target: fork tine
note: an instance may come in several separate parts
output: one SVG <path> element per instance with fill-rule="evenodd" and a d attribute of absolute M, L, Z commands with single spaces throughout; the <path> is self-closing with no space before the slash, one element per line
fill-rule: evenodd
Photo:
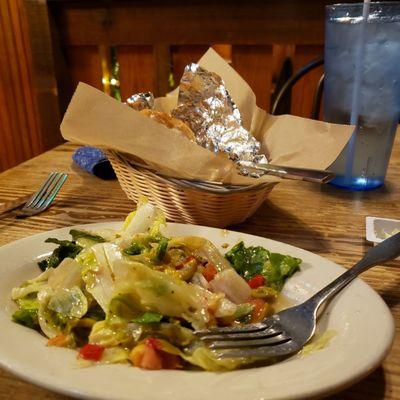
<path fill-rule="evenodd" d="M 195 332 L 196 335 L 205 338 L 206 336 L 218 334 L 218 333 L 225 334 L 241 333 L 245 334 L 246 333 L 260 331 L 265 329 L 272 325 L 272 320 L 271 323 L 267 320 L 253 324 L 246 325 L 237 327 L 226 327 L 214 328 L 206 330 L 200 330 Z"/>
<path fill-rule="evenodd" d="M 287 342 L 292 339 L 284 334 L 280 333 L 276 335 L 268 338 L 248 340 L 247 338 L 242 340 L 222 340 L 213 342 L 207 346 L 211 349 L 245 348 L 257 346 L 265 346 L 278 345 Z"/>
<path fill-rule="evenodd" d="M 66 180 L 68 176 L 68 175 L 61 173 L 58 180 L 55 182 L 51 190 L 48 194 L 47 196 L 44 200 L 41 206 L 39 206 L 39 209 L 42 210 L 46 208 L 52 203 L 54 199 Z"/>
<path fill-rule="evenodd" d="M 43 211 L 52 203 L 54 199 L 66 180 L 68 176 L 67 174 L 55 172 L 52 172 L 48 177 L 41 187 L 31 198 L 23 207 L 22 209 L 17 212 L 16 218 L 23 218 L 35 215 Z"/>
<path fill-rule="evenodd" d="M 24 208 L 26 207 L 30 207 L 37 203 L 43 195 L 47 189 L 48 187 L 54 179 L 56 174 L 55 172 L 52 172 L 47 178 L 46 180 L 38 190 L 33 195 L 24 206 Z"/>
<path fill-rule="evenodd" d="M 51 183 L 47 188 L 45 192 L 41 198 L 34 206 L 36 209 L 42 209 L 43 206 L 50 197 L 60 181 L 62 177 L 62 173 L 56 173 L 55 175 L 55 179 L 53 179 Z"/>
<path fill-rule="evenodd" d="M 271 326 L 271 327 L 265 329 L 260 331 L 250 332 L 246 331 L 238 333 L 230 333 L 212 334 L 203 336 L 200 334 L 197 335 L 204 341 L 221 340 L 249 339 L 260 339 L 278 335 L 278 334 L 282 333 L 282 330 Z"/>
<path fill-rule="evenodd" d="M 264 346 L 253 348 L 245 348 L 226 350 L 214 350 L 216 354 L 219 359 L 232 358 L 243 358 L 264 359 L 283 356 L 291 354 L 298 352 L 299 348 L 297 343 L 289 338 L 288 340 L 279 344 L 274 345 Z"/>

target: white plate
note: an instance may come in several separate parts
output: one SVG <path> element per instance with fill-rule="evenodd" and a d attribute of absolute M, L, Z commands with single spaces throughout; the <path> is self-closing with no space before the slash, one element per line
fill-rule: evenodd
<path fill-rule="evenodd" d="M 333 393 L 345 388 L 366 376 L 380 364 L 388 352 L 394 337 L 394 325 L 391 313 L 377 293 L 361 280 L 356 280 L 331 303 L 319 324 L 319 330 L 333 330 L 337 332 L 328 346 L 311 354 L 294 357 L 274 365 L 220 373 L 197 371 L 145 371 L 125 365 L 105 365 L 81 369 L 76 367 L 74 350 L 46 347 L 46 340 L 34 331 L 11 322 L 10 317 L 14 306 L 9 298 L 11 288 L 24 280 L 37 275 L 39 271 L 33 260 L 55 248 L 43 241 L 48 237 L 68 238 L 69 227 L 26 238 L 0 248 L 1 267 L 0 272 L 0 323 L 1 329 L 0 352 L 0 364 L 8 370 L 33 383 L 70 396 L 111 400 L 115 399 L 156 400 L 210 400 L 227 398 L 231 400 L 292 399 L 309 399 Z M 225 243 L 233 244 L 243 239 L 247 245 L 260 245 L 277 252 L 286 253 L 303 259 L 302 271 L 289 280 L 285 287 L 285 295 L 300 303 L 344 271 L 342 267 L 311 253 L 289 245 L 250 235 L 205 227 L 177 224 L 168 224 L 167 235 L 198 235 L 206 237 L 217 245 Z M 104 228 L 118 228 L 120 223 L 86 225 L 87 229 Z"/>

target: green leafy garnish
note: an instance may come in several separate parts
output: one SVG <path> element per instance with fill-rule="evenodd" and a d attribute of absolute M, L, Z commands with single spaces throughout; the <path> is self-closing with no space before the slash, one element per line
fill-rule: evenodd
<path fill-rule="evenodd" d="M 158 246 L 156 250 L 155 261 L 161 262 L 164 258 L 167 250 L 168 244 L 168 239 L 164 237 L 162 237 L 159 242 Z"/>
<path fill-rule="evenodd" d="M 145 324 L 158 323 L 162 320 L 163 316 L 160 313 L 154 312 L 149 311 L 144 313 L 138 317 L 135 318 L 130 321 L 136 323 L 141 324 Z"/>
<path fill-rule="evenodd" d="M 277 253 L 270 253 L 269 259 L 264 268 L 262 273 L 266 280 L 268 285 L 279 291 L 281 291 L 283 287 L 286 280 L 290 277 L 298 270 L 301 263 L 301 259 Z"/>
<path fill-rule="evenodd" d="M 77 241 L 80 238 L 84 238 L 98 243 L 102 243 L 106 241 L 104 238 L 98 235 L 95 235 L 85 231 L 81 230 L 72 229 L 69 233 L 72 236 L 73 240 L 73 241 Z"/>
<path fill-rule="evenodd" d="M 265 264 L 269 257 L 269 251 L 260 246 L 255 247 L 251 246 L 246 248 L 242 240 L 234 246 L 225 256 L 239 274 L 243 276 L 247 280 L 251 279 L 254 276 L 262 273 Z"/>
<path fill-rule="evenodd" d="M 36 309 L 23 309 L 15 312 L 12 316 L 12 320 L 17 323 L 30 328 L 35 329 L 39 327 L 38 318 L 38 310 Z"/>
<path fill-rule="evenodd" d="M 232 248 L 225 256 L 237 272 L 247 280 L 249 280 L 256 275 L 260 274 L 264 276 L 266 281 L 266 285 L 278 291 L 282 289 L 286 279 L 293 275 L 300 267 L 301 259 L 277 253 L 272 253 L 260 246 L 252 246 L 246 247 L 242 240 Z"/>
<path fill-rule="evenodd" d="M 123 252 L 124 253 L 128 255 L 138 255 L 142 253 L 142 252 L 145 248 L 144 246 L 138 243 L 134 242 L 130 245 L 130 246 L 124 249 Z"/>
<path fill-rule="evenodd" d="M 19 307 L 19 309 L 30 309 L 28 310 L 34 309 L 38 310 L 39 306 L 39 302 L 37 298 L 37 292 L 35 292 L 29 294 L 22 298 L 17 299 L 16 301 Z"/>
<path fill-rule="evenodd" d="M 67 257 L 71 258 L 75 258 L 83 248 L 77 244 L 73 241 L 65 240 L 60 240 L 53 238 L 49 238 L 44 241 L 47 243 L 53 243 L 59 245 L 53 252 L 50 256 L 39 262 L 38 263 L 39 268 L 43 271 L 49 268 L 55 268 Z"/>
<path fill-rule="evenodd" d="M 249 322 L 251 318 L 251 313 L 254 309 L 254 305 L 247 303 L 243 303 L 238 305 L 236 311 L 234 315 L 235 320 L 240 322 L 245 323 Z"/>

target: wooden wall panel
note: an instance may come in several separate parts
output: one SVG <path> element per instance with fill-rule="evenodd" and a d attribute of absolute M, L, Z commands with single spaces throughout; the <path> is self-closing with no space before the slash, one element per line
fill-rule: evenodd
<path fill-rule="evenodd" d="M 290 43 L 305 44 L 322 43 L 324 33 L 324 5 L 329 4 L 331 0 L 310 0 L 306 1 L 292 0 L 279 1 L 271 0 L 251 0 L 235 2 L 208 0 L 198 1 L 167 1 L 158 0 L 144 2 L 140 1 L 130 2 L 124 1 L 102 2 L 84 1 L 52 2 L 59 25 L 62 42 L 77 45 L 114 44 L 125 45 L 149 45 L 155 43 L 167 43 L 179 45 L 193 45 L 213 43 L 231 43 L 247 45 L 284 44 Z"/>
<path fill-rule="evenodd" d="M 269 110 L 270 97 L 271 93 L 272 71 L 272 46 L 232 46 L 232 65 L 235 69 L 244 79 L 249 85 L 255 93 L 257 101 L 257 105 L 265 110 Z"/>
<path fill-rule="evenodd" d="M 185 66 L 193 62 L 197 62 L 201 57 L 207 50 L 210 47 L 206 45 L 182 45 L 178 46 L 172 46 L 171 49 L 172 57 L 173 75 L 175 83 L 175 86 L 178 86 L 184 70 Z"/>
<path fill-rule="evenodd" d="M 153 51 L 151 46 L 117 46 L 117 57 L 120 67 L 119 74 L 121 97 L 123 101 L 134 93 L 152 91 L 154 90 L 154 64 Z"/>
<path fill-rule="evenodd" d="M 57 78 L 60 78 L 60 72 L 57 73 L 55 64 L 54 49 L 57 45 L 51 29 L 51 22 L 48 11 L 46 0 L 16 0 L 21 6 L 21 10 L 24 16 L 22 20 L 26 22 L 26 41 L 29 42 L 29 59 L 32 61 L 26 65 L 29 65 L 31 76 L 31 85 L 37 110 L 36 114 L 38 121 L 41 140 L 43 146 L 42 151 L 50 149 L 63 142 L 60 132 L 59 127 L 61 120 L 60 115 L 59 88 Z M 13 0 L 9 0 L 11 4 Z"/>
<path fill-rule="evenodd" d="M 9 0 L 1 0 L 0 5 L 0 127 L 0 170 L 4 170 L 38 154 L 42 151 L 43 144 L 39 129 L 36 105 L 32 88 L 31 63 L 27 38 L 27 32 L 22 5 L 21 1 Z"/>
<path fill-rule="evenodd" d="M 65 57 L 68 71 L 70 75 L 72 83 L 74 87 L 81 81 L 99 89 L 102 90 L 102 73 L 100 56 L 97 46 L 67 46 L 64 50 Z"/>
<path fill-rule="evenodd" d="M 291 114 L 309 118 L 311 114 L 313 98 L 318 82 L 323 72 L 323 65 L 313 70 L 306 75 L 298 82 L 293 87 L 292 97 Z M 323 55 L 323 46 L 304 46 L 296 45 L 293 61 L 294 71 L 296 71 L 309 62 Z"/>

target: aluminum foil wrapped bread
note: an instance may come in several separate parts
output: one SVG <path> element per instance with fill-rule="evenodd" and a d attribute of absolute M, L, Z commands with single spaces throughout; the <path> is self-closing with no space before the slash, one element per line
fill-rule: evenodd
<path fill-rule="evenodd" d="M 178 105 L 172 110 L 171 115 L 167 113 L 153 110 L 154 98 L 151 93 L 139 93 L 132 96 L 127 100 L 127 104 L 135 109 L 172 129 L 176 129 L 188 138 L 195 141 L 200 145 L 214 152 L 226 152 L 232 160 L 237 161 L 267 162 L 265 155 L 259 154 L 260 144 L 243 126 L 240 111 L 230 96 L 221 77 L 217 74 L 209 71 L 194 63 L 190 63 L 185 69 L 179 86 Z"/>
<path fill-rule="evenodd" d="M 126 100 L 126 104 L 132 108 L 138 111 L 145 109 L 152 109 L 154 105 L 154 95 L 150 92 L 146 92 L 142 93 L 142 92 L 133 95 Z"/>

